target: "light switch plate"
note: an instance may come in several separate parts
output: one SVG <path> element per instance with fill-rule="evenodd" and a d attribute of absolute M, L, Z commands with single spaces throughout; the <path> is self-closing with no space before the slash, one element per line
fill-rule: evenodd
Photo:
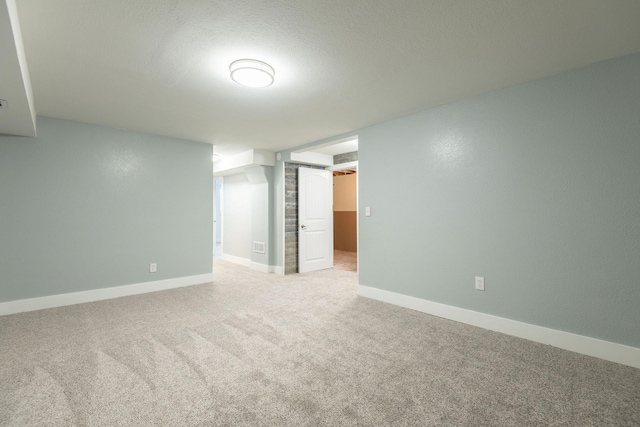
<path fill-rule="evenodd" d="M 365 216 L 370 217 L 371 215 L 371 208 L 369 207 L 365 207 Z"/>

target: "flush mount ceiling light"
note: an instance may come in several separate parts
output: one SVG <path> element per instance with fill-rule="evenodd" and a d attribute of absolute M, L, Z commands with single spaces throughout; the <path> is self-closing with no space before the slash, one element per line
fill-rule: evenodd
<path fill-rule="evenodd" d="M 242 59 L 232 62 L 230 65 L 230 71 L 231 79 L 237 83 L 244 86 L 258 88 L 270 86 L 274 81 L 275 70 L 267 64 L 258 60 L 246 59 Z"/>

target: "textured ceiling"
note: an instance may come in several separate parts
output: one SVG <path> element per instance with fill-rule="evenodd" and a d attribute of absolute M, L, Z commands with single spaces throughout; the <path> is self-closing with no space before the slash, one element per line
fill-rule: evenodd
<path fill-rule="evenodd" d="M 16 0 L 36 106 L 38 114 L 212 143 L 218 153 L 231 154 L 250 148 L 280 150 L 500 88 L 640 50 L 640 1 L 626 0 L 477 0 L 473 1 L 437 0 L 324 0 L 268 1 L 232 0 Z M 228 64 L 239 58 L 254 58 L 268 62 L 276 69 L 276 82 L 266 89 L 245 89 L 228 78 Z"/>

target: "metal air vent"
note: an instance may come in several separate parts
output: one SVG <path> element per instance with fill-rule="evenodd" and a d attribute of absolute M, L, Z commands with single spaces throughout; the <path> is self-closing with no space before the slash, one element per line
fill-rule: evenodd
<path fill-rule="evenodd" d="M 253 244 L 253 251 L 257 253 L 261 253 L 264 254 L 266 250 L 266 246 L 264 242 L 260 242 L 254 241 Z"/>

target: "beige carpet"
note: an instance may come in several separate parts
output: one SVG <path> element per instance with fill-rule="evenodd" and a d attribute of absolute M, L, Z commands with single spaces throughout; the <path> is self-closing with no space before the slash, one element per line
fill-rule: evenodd
<path fill-rule="evenodd" d="M 215 283 L 94 303 L 0 317 L 0 424 L 14 426 L 44 425 L 115 426 L 207 426 L 226 425 L 295 426 L 347 425 L 451 426 L 640 426 L 640 370 L 623 366 L 434 317 L 356 296 L 356 274 L 337 270 L 287 276 L 266 275 L 220 261 L 215 268 Z"/>

